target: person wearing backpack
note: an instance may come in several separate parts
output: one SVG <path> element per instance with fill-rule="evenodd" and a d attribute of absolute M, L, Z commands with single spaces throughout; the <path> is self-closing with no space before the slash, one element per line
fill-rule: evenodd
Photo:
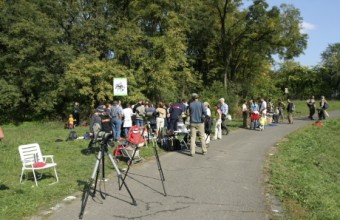
<path fill-rule="evenodd" d="M 293 124 L 293 113 L 295 110 L 295 105 L 288 97 L 287 101 L 288 103 L 287 108 L 288 118 L 288 122 L 289 124 Z"/>
<path fill-rule="evenodd" d="M 325 96 L 321 96 L 320 105 L 319 109 L 318 110 L 318 116 L 319 120 L 325 120 L 326 116 L 328 116 L 328 114 L 326 110 L 327 109 L 329 108 L 329 105 L 326 99 L 325 100 Z"/>
<path fill-rule="evenodd" d="M 313 115 L 314 117 L 315 111 L 315 101 L 314 96 L 310 96 L 312 97 L 308 100 L 307 99 L 307 104 L 309 111 L 309 116 L 308 118 L 312 120 L 314 120 Z"/>

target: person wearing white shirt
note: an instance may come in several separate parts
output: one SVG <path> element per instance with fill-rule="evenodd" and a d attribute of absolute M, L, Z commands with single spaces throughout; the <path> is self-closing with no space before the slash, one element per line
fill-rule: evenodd
<path fill-rule="evenodd" d="M 123 125 L 125 136 L 126 137 L 127 137 L 129 129 L 132 127 L 132 121 L 133 109 L 132 109 L 130 104 L 127 104 L 127 107 L 123 109 L 122 113 L 124 118 Z"/>
<path fill-rule="evenodd" d="M 243 128 L 247 128 L 248 111 L 247 102 L 247 100 L 243 100 L 242 108 L 243 124 Z"/>
<path fill-rule="evenodd" d="M 267 112 L 267 102 L 263 99 L 265 98 L 261 98 L 261 101 L 260 114 L 265 117 Z"/>

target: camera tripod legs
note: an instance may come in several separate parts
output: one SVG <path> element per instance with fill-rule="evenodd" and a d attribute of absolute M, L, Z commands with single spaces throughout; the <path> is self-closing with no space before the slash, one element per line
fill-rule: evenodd
<path fill-rule="evenodd" d="M 84 186 L 84 190 L 82 198 L 81 210 L 79 215 L 79 219 L 82 219 L 84 213 L 88 198 L 91 192 L 91 186 L 95 183 L 93 190 L 92 197 L 95 195 L 96 191 L 97 184 L 100 171 L 100 165 L 102 165 L 102 170 L 101 168 L 102 174 L 102 178 L 105 178 L 104 161 L 104 151 L 105 150 L 101 149 L 98 153 L 96 162 L 90 179 L 87 185 Z M 105 152 L 108 156 L 118 176 L 119 183 L 121 181 L 122 181 L 122 185 L 124 185 L 130 196 L 132 200 L 132 205 L 137 205 L 136 201 L 130 191 L 127 185 L 124 180 L 123 181 L 122 175 L 113 157 L 106 149 Z M 103 196 L 102 194 L 102 198 L 105 199 Z"/>
<path fill-rule="evenodd" d="M 158 152 L 157 149 L 157 145 L 156 147 L 154 143 L 153 142 L 154 147 L 153 145 L 154 148 L 155 156 L 159 172 L 161 181 L 162 183 L 163 190 L 164 192 L 164 196 L 167 196 L 167 193 L 166 192 L 164 183 L 165 179 L 163 171 L 161 165 L 159 158 Z"/>
<path fill-rule="evenodd" d="M 153 142 L 154 152 L 158 168 L 160 176 L 164 193 L 164 196 L 167 196 L 164 183 L 165 179 L 164 174 L 162 169 L 161 164 L 158 153 L 156 144 L 155 143 L 153 139 Z M 122 187 L 124 183 L 125 185 L 125 180 L 127 176 L 130 169 L 132 163 L 130 163 L 129 162 L 128 167 L 123 178 L 121 178 L 122 180 L 122 182 L 119 187 L 119 191 Z M 131 158 L 131 160 L 132 162 L 138 149 L 138 147 L 136 147 Z"/>

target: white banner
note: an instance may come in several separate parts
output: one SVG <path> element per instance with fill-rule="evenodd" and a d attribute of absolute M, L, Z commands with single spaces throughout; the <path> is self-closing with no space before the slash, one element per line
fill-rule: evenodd
<path fill-rule="evenodd" d="M 126 96 L 128 95 L 127 90 L 127 78 L 114 78 L 113 81 L 113 92 L 114 96 Z"/>

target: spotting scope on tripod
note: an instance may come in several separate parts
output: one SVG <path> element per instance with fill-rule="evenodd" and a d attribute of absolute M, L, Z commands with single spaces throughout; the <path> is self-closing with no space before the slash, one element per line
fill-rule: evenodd
<path fill-rule="evenodd" d="M 82 199 L 81 210 L 79 215 L 79 219 L 82 219 L 84 214 L 85 209 L 89 195 L 91 194 L 92 197 L 94 197 L 97 189 L 97 185 L 100 172 L 101 174 L 101 180 L 105 180 L 105 153 L 108 156 L 117 174 L 120 187 L 124 185 L 132 200 L 132 205 L 137 205 L 136 201 L 130 191 L 127 185 L 123 179 L 121 172 L 118 167 L 112 155 L 108 150 L 108 146 L 113 147 L 114 143 L 112 139 L 112 133 L 107 133 L 100 131 L 97 136 L 96 141 L 95 139 L 95 144 L 99 144 L 99 150 L 93 170 L 92 174 L 89 180 L 88 184 L 85 185 L 83 194 Z M 102 199 L 106 199 L 102 191 L 100 191 Z M 120 181 L 122 183 L 120 186 Z"/>

